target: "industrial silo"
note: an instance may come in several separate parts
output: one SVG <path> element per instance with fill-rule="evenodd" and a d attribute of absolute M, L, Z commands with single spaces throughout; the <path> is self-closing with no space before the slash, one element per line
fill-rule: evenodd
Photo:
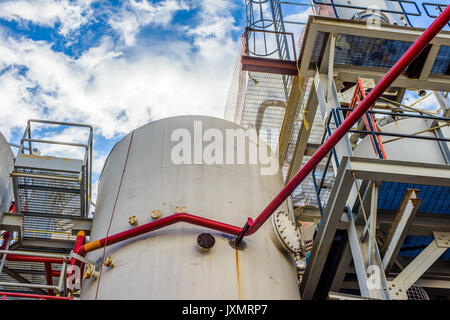
<path fill-rule="evenodd" d="M 198 150 L 205 152 L 213 140 L 208 134 L 224 137 L 224 145 L 228 144 L 227 133 L 239 133 L 240 126 L 221 119 L 199 116 L 180 116 L 152 122 L 137 129 L 117 143 L 108 157 L 99 180 L 98 195 L 90 241 L 105 237 L 111 220 L 110 235 L 135 227 L 130 224 L 130 217 L 135 217 L 138 225 L 149 222 L 160 213 L 164 217 L 180 211 L 242 227 L 248 218 L 258 215 L 283 186 L 281 169 L 272 174 L 258 159 L 257 164 L 250 164 L 248 160 L 252 149 L 258 142 L 246 136 L 246 163 L 226 163 L 227 150 L 223 153 L 224 164 L 209 164 L 195 155 Z M 103 255 L 103 248 L 89 253 L 86 257 L 100 265 L 103 257 L 113 257 L 114 267 L 103 267 L 100 279 L 83 279 L 81 299 L 102 299 L 299 299 L 296 271 L 292 256 L 283 248 L 274 231 L 273 221 L 267 221 L 259 231 L 245 239 L 245 248 L 236 249 L 231 242 L 235 237 L 227 234 L 184 223 L 175 224 L 108 247 Z M 179 150 L 181 139 L 177 140 L 180 133 L 191 140 L 191 164 L 174 162 L 174 155 L 185 154 Z M 214 239 L 214 245 L 210 250 L 201 249 L 197 242 L 198 236 L 203 233 L 209 233 Z M 271 164 L 278 163 L 278 158 L 263 142 L 259 142 L 269 154 Z M 277 211 L 287 216 L 287 205 L 283 204 Z M 236 139 L 233 151 L 240 147 Z M 199 146 L 198 139 L 204 140 Z"/>

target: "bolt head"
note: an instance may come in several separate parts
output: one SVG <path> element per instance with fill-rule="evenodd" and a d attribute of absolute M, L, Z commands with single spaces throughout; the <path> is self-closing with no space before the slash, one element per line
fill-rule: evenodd
<path fill-rule="evenodd" d="M 134 216 L 130 216 L 128 220 L 129 224 L 134 226 L 137 225 L 137 220 L 136 216 L 132 215 Z"/>
<path fill-rule="evenodd" d="M 161 210 L 153 210 L 151 214 L 152 219 L 157 219 L 161 217 Z"/>

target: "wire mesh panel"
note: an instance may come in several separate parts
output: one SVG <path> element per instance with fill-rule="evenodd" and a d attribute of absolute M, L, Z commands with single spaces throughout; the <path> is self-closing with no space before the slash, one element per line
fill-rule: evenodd
<path fill-rule="evenodd" d="M 334 62 L 338 64 L 371 67 L 382 68 L 387 69 L 392 67 L 408 49 L 412 43 L 407 41 L 403 41 L 369 37 L 344 34 L 339 34 L 336 39 L 335 57 Z"/>
<path fill-rule="evenodd" d="M 77 181 L 71 181 L 53 180 L 34 177 L 32 178 L 19 175 L 16 179 L 19 201 L 19 212 L 26 214 L 29 213 L 79 216 L 82 215 L 83 203 L 81 202 L 80 185 Z M 34 169 L 28 168 L 17 168 L 17 172 L 21 173 L 43 175 L 57 178 L 58 177 L 77 178 L 79 174 L 66 172 Z"/>
<path fill-rule="evenodd" d="M 248 82 L 247 90 L 244 102 L 244 107 L 240 124 L 246 126 L 254 126 L 259 134 L 273 150 L 276 150 L 287 101 L 284 88 L 283 75 L 253 72 L 248 77 L 252 76 Z"/>
<path fill-rule="evenodd" d="M 430 300 L 430 299 L 427 293 L 423 288 L 419 286 L 413 285 L 406 291 L 408 298 L 408 300 Z"/>

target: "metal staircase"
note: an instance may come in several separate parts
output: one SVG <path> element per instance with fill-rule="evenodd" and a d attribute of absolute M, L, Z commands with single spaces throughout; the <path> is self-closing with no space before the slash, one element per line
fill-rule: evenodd
<path fill-rule="evenodd" d="M 76 237 L 72 233 L 74 222 L 77 218 L 87 218 L 91 197 L 92 142 L 93 130 L 91 126 L 81 124 L 36 120 L 29 120 L 17 154 L 13 170 L 11 174 L 16 204 L 16 210 L 19 215 L 23 215 L 22 230 L 18 244 L 19 248 L 38 247 L 46 247 L 45 243 L 53 243 L 52 247 L 60 247 L 62 250 L 72 248 Z M 35 139 L 31 135 L 32 130 L 31 123 L 36 123 L 69 127 L 80 127 L 89 129 L 88 142 L 80 143 Z M 32 144 L 38 145 L 47 144 L 66 146 L 70 148 L 83 148 L 83 159 L 77 159 L 65 158 L 38 154 Z"/>

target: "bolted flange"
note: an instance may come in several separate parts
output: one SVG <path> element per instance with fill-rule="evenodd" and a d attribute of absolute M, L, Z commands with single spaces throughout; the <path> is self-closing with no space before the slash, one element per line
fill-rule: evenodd
<path fill-rule="evenodd" d="M 83 275 L 83 277 L 87 279 L 91 279 L 92 278 L 97 279 L 99 275 L 99 272 L 95 270 L 95 266 L 91 265 L 87 265 L 84 270 Z"/>
<path fill-rule="evenodd" d="M 104 265 L 111 268 L 115 266 L 113 258 L 110 256 L 106 258 L 104 262 Z"/>
<path fill-rule="evenodd" d="M 161 217 L 161 210 L 155 209 L 157 210 L 152 210 L 152 211 L 151 215 L 152 219 L 157 219 Z"/>
<path fill-rule="evenodd" d="M 182 206 L 177 206 L 174 211 L 176 212 L 174 213 L 181 213 L 185 212 L 186 208 Z"/>

